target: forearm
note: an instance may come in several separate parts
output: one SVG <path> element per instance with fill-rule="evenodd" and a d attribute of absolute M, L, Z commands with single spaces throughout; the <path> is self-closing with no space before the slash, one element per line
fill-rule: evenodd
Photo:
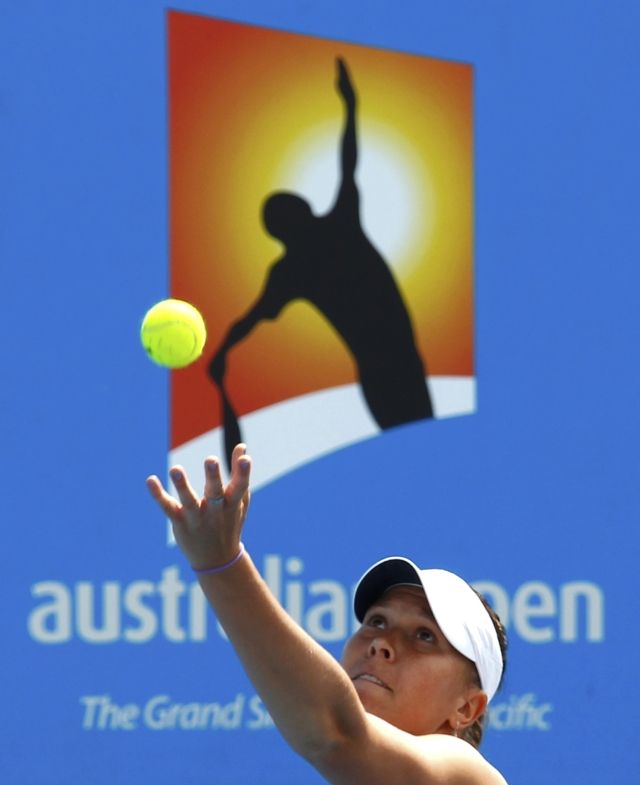
<path fill-rule="evenodd" d="M 194 491 L 183 469 L 177 465 L 169 471 L 179 499 L 169 494 L 155 474 L 146 479 L 149 490 L 171 521 L 176 540 L 192 566 L 199 572 L 200 585 L 277 726 L 294 749 L 319 768 L 334 754 L 367 739 L 367 717 L 352 683 L 340 665 L 290 618 L 276 601 L 247 554 L 237 559 L 241 533 L 249 502 L 249 480 L 251 463 L 243 444 L 234 447 L 231 463 L 231 479 L 226 486 L 222 483 L 219 460 L 212 457 L 205 459 L 205 488 L 202 496 Z M 221 570 L 215 568 L 234 562 Z"/>
<path fill-rule="evenodd" d="M 288 616 L 271 594 L 249 557 L 245 555 L 233 568 L 219 574 L 200 576 L 201 586 L 249 676 L 282 734 L 293 748 L 307 759 L 313 759 L 332 749 L 342 741 L 363 734 L 365 727 L 365 714 L 351 681 L 338 663 Z"/>
<path fill-rule="evenodd" d="M 353 177 L 357 163 L 356 111 L 356 100 L 354 98 L 350 100 L 345 100 L 345 108 L 346 114 L 341 147 L 341 159 L 343 176 Z"/>

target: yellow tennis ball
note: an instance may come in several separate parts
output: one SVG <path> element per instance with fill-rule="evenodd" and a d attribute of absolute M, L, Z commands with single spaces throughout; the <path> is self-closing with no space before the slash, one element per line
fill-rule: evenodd
<path fill-rule="evenodd" d="M 143 319 L 140 331 L 141 341 L 150 358 L 158 364 L 170 368 L 182 368 L 195 361 L 202 353 L 206 338 L 206 328 L 202 315 L 194 306 L 187 302 L 176 299 L 166 299 L 156 304 L 149 309 Z"/>

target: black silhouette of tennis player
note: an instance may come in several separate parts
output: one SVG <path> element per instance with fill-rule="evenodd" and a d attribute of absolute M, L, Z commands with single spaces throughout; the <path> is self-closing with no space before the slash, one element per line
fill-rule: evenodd
<path fill-rule="evenodd" d="M 355 180 L 357 157 L 356 122 L 356 96 L 345 62 L 337 58 L 337 89 L 345 103 L 345 123 L 341 147 L 341 182 L 335 203 L 325 215 L 314 215 L 307 201 L 294 193 L 278 192 L 268 196 L 263 207 L 263 219 L 267 232 L 284 244 L 285 252 L 270 268 L 258 299 L 245 314 L 232 325 L 209 365 L 209 374 L 220 390 L 224 415 L 225 451 L 229 460 L 234 445 L 242 441 L 239 426 L 224 384 L 226 357 L 231 348 L 241 341 L 263 320 L 275 320 L 286 305 L 296 300 L 306 300 L 320 312 L 338 333 L 354 360 L 364 398 L 377 424 L 383 429 L 434 416 L 425 380 L 425 369 L 416 348 L 411 321 L 398 286 L 388 265 L 366 236 L 360 222 L 358 189 Z"/>

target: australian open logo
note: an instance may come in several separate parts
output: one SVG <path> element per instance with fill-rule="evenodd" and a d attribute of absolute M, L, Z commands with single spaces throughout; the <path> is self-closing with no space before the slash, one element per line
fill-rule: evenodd
<path fill-rule="evenodd" d="M 177 13 L 169 13 L 170 131 L 171 295 L 195 303 L 205 316 L 210 337 L 202 360 L 172 376 L 172 458 L 197 476 L 202 455 L 211 451 L 227 455 L 238 441 L 250 442 L 257 472 L 255 488 L 303 463 L 396 426 L 474 412 L 475 406 L 473 347 L 473 176 L 472 69 L 469 65 L 368 48 Z"/>

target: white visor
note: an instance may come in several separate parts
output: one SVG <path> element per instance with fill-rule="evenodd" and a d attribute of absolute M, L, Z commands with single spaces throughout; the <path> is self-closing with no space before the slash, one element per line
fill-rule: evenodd
<path fill-rule="evenodd" d="M 354 597 L 354 607 L 356 618 L 362 623 L 367 610 L 388 589 L 396 585 L 413 585 L 422 587 L 434 617 L 443 634 L 452 646 L 476 665 L 482 688 L 490 701 L 498 688 L 503 670 L 503 661 L 496 631 L 492 619 L 478 596 L 468 583 L 454 573 L 440 569 L 420 569 L 411 561 L 403 557 L 389 557 L 375 564 L 364 574 L 357 585 Z"/>

